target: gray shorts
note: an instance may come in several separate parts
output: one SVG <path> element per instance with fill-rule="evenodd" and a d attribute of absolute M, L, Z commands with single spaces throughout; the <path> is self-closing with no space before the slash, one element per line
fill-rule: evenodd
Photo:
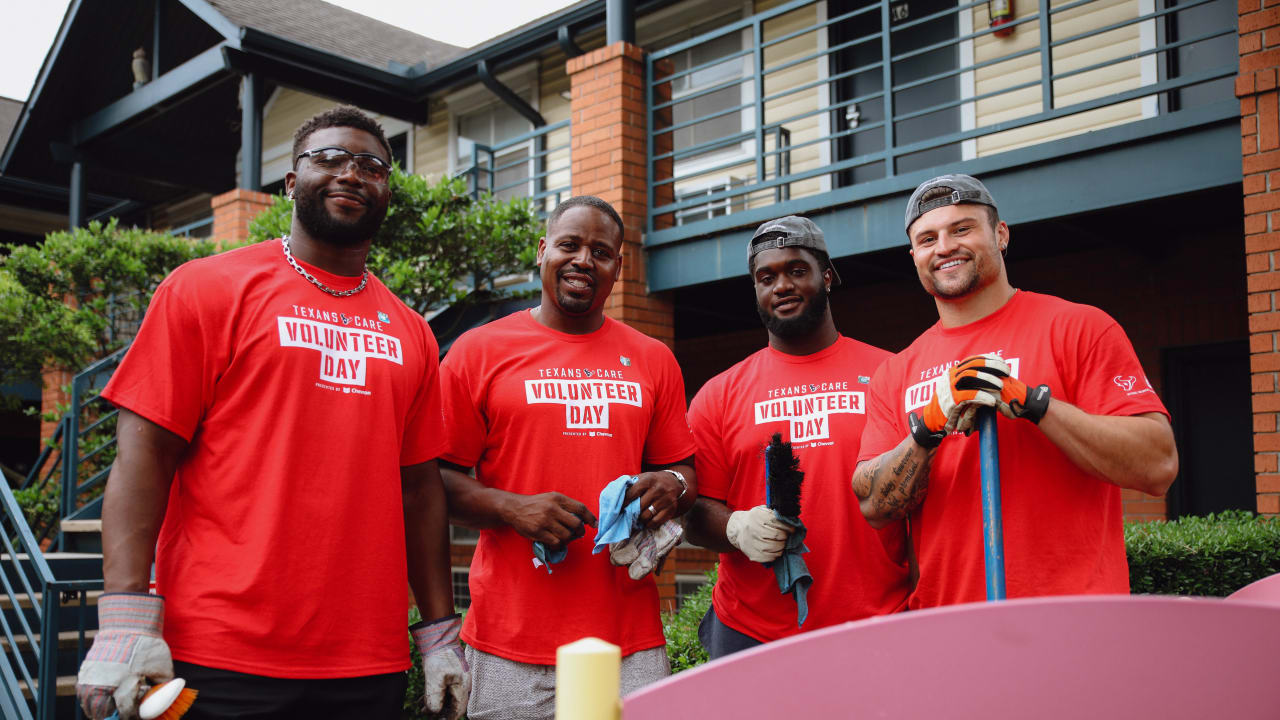
<path fill-rule="evenodd" d="M 522 663 L 510 660 L 467 646 L 464 651 L 472 673 L 472 690 L 467 712 L 468 720 L 551 720 L 555 714 L 555 666 Z M 620 694 L 624 696 L 644 686 L 666 677 L 671 673 L 665 646 L 637 652 L 622 658 Z"/>

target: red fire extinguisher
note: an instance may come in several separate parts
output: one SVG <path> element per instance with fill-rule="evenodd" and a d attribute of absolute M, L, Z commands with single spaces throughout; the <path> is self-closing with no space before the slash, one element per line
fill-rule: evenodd
<path fill-rule="evenodd" d="M 1014 18 L 1012 0 L 989 0 L 987 4 L 990 21 L 990 27 L 994 28 L 1011 23 Z M 997 30 L 992 34 L 998 37 L 1007 37 L 1013 34 L 1014 27 L 1007 27 Z"/>

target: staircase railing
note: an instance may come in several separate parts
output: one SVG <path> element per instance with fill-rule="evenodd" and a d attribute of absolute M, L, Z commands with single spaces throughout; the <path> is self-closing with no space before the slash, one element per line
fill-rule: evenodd
<path fill-rule="evenodd" d="M 116 445 L 114 425 L 118 412 L 100 396 L 99 392 L 124 357 L 124 348 L 87 367 L 72 378 L 68 410 L 59 422 L 51 442 L 42 451 L 21 488 L 39 497 L 53 495 L 57 498 L 55 513 L 42 513 L 38 502 L 30 524 L 8 483 L 0 483 L 0 603 L 7 605 L 0 615 L 0 638 L 7 644 L 0 662 L 0 716 L 14 715 L 25 720 L 52 720 L 56 716 L 59 637 L 62 628 L 76 629 L 75 667 L 88 650 L 87 633 L 91 624 L 88 591 L 102 589 L 102 579 L 56 579 L 41 546 L 61 551 L 65 544 L 60 528 L 61 520 L 94 515 L 113 460 Z M 22 688 L 27 688 L 33 702 L 29 705 Z M 77 706 L 76 717 L 82 716 Z"/>
<path fill-rule="evenodd" d="M 63 623 L 77 626 L 76 665 L 87 651 L 88 605 L 86 592 L 103 588 L 101 580 L 56 580 L 35 536 L 32 532 L 13 493 L 6 483 L 0 483 L 0 580 L 0 602 L 6 606 L 0 614 L 0 631 L 6 646 L 0 661 L 0 707 L 6 717 L 12 715 L 23 720 L 53 720 L 56 711 L 59 635 Z M 69 618 L 62 616 L 62 602 L 77 600 L 68 610 L 74 621 L 66 623 Z M 21 689 L 28 688 L 34 701 L 35 715 Z M 31 649 L 24 655 L 23 646 Z"/>
<path fill-rule="evenodd" d="M 116 442 L 114 429 L 118 411 L 98 394 L 125 355 L 127 346 L 100 360 L 74 376 L 70 388 L 70 407 L 64 419 L 63 438 L 61 454 L 61 499 L 59 515 L 62 520 L 92 515 L 101 501 L 100 497 L 115 454 Z M 56 549 L 62 550 L 64 546 L 63 534 L 59 533 Z"/>

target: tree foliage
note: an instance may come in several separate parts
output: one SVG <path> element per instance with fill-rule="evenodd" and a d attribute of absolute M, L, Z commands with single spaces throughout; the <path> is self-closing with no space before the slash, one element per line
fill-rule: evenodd
<path fill-rule="evenodd" d="M 494 289 L 494 280 L 505 275 L 527 271 L 534 266 L 537 240 L 543 228 L 529 200 L 498 200 L 487 194 L 473 199 L 462 179 L 444 178 L 435 183 L 421 176 L 405 173 L 396 168 L 389 182 L 392 194 L 386 218 L 374 240 L 367 265 L 389 289 L 418 311 L 463 300 L 476 289 Z M 250 223 L 250 238 L 259 242 L 289 233 L 292 216 L 292 201 L 278 195 L 274 203 Z"/>
<path fill-rule="evenodd" d="M 6 244 L 0 262 L 0 371 L 0 384 L 38 376 L 45 369 L 76 371 L 90 361 L 122 346 L 128 339 L 129 326 L 139 319 L 159 281 L 174 268 L 188 260 L 213 254 L 218 249 L 213 243 L 132 228 L 121 228 L 114 219 L 106 224 L 95 222 L 84 228 L 50 233 L 41 243 L 31 246 Z"/>

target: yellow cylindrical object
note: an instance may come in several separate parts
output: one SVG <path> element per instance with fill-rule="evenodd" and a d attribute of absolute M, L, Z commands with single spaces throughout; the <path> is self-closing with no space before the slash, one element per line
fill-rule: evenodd
<path fill-rule="evenodd" d="M 598 638 L 589 637 L 558 647 L 557 654 L 555 720 L 617 720 L 621 717 L 620 688 L 620 672 L 621 656 L 619 647 Z"/>

